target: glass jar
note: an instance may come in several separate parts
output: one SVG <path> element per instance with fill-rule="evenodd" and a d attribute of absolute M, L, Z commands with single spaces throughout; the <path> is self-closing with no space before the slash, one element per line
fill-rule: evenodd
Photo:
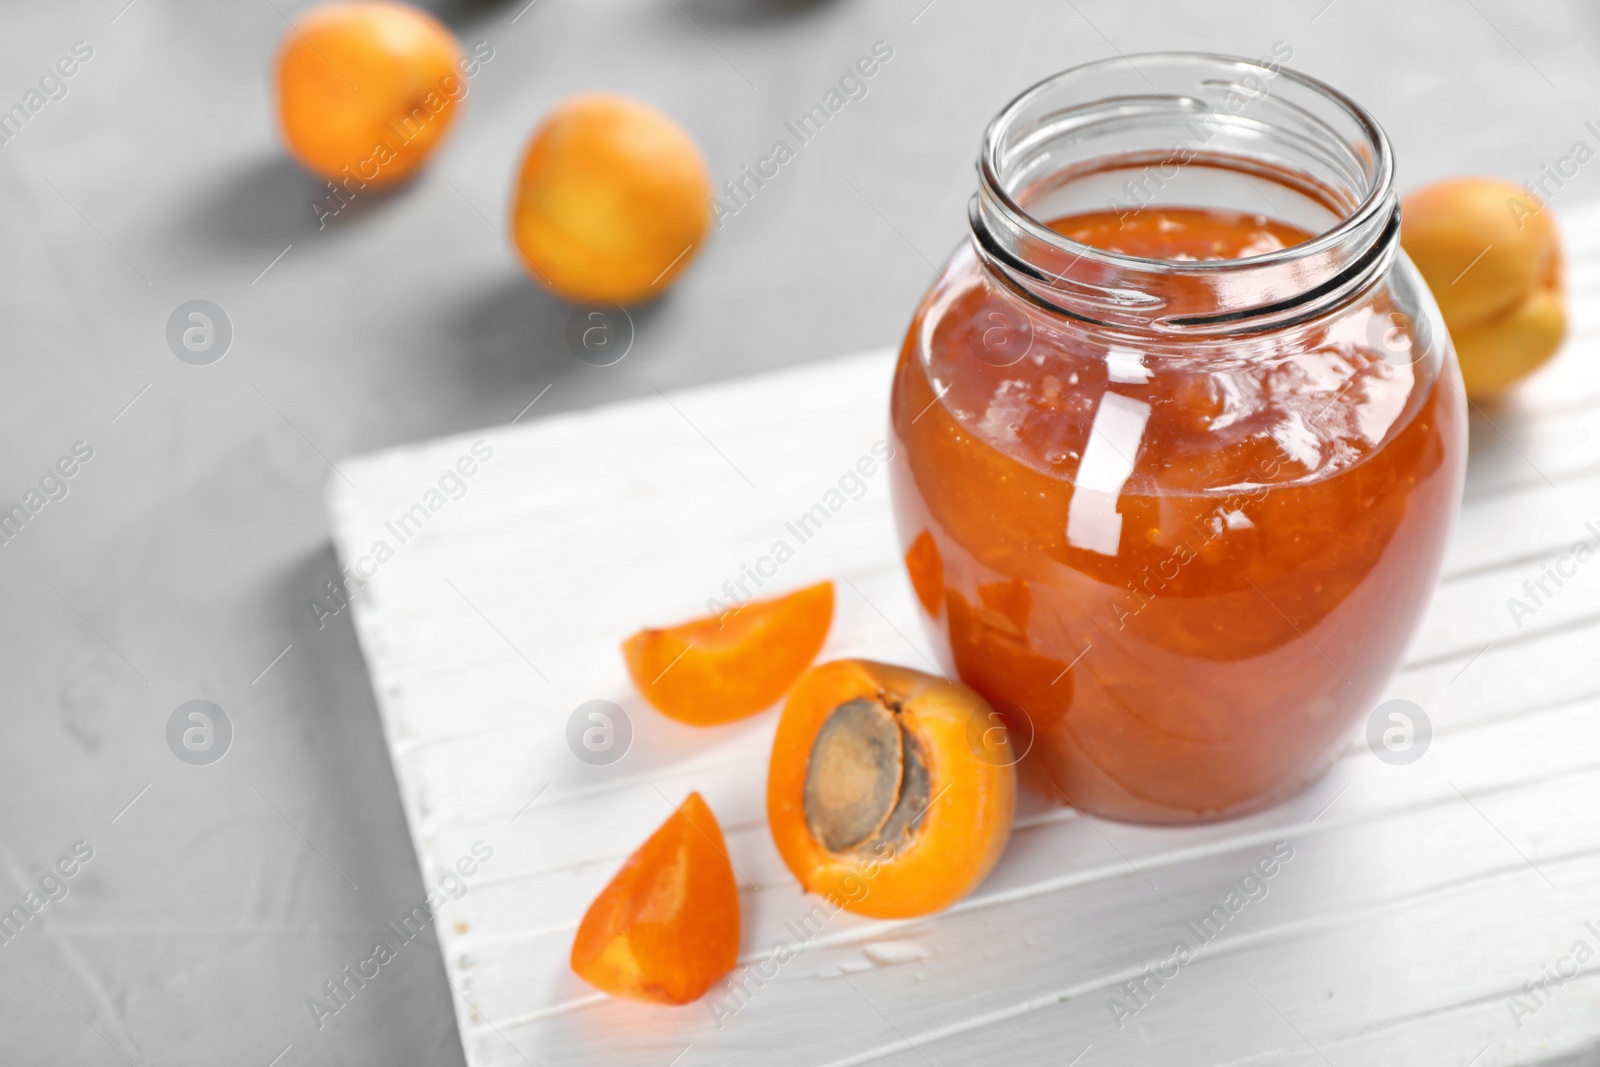
<path fill-rule="evenodd" d="M 1006 721 L 1030 785 L 1089 813 L 1139 822 L 1184 823 L 1240 814 L 1293 794 L 1328 769 L 1383 693 L 1427 606 L 1462 487 L 1466 430 L 1459 371 L 1434 299 L 1401 250 L 1391 147 L 1372 116 L 1330 86 L 1280 67 L 1284 45 L 1262 61 L 1192 54 L 1145 54 L 1077 67 L 1034 86 L 1008 105 L 986 129 L 969 239 L 948 261 L 914 315 L 900 355 L 892 396 L 895 511 L 913 589 L 946 666 L 988 699 Z"/>

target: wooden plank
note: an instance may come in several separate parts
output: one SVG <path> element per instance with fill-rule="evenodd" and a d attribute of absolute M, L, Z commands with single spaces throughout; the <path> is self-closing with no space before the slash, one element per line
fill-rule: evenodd
<path fill-rule="evenodd" d="M 1600 208 L 1567 215 L 1575 335 L 1564 354 L 1503 406 L 1475 413 L 1468 491 L 1435 599 L 1390 693 L 1423 706 L 1436 730 L 1428 755 L 1407 768 L 1381 764 L 1356 736 L 1332 772 L 1305 793 L 1267 812 L 1215 826 L 1175 829 L 1108 824 L 1025 797 L 1008 854 L 974 896 L 935 918 L 893 924 L 837 913 L 796 938 L 814 907 L 782 865 L 764 825 L 764 769 L 774 716 L 704 731 L 680 726 L 648 710 L 628 686 L 615 643 L 639 625 L 698 614 L 776 540 L 884 435 L 891 352 L 442 440 L 340 464 L 353 483 L 330 482 L 329 504 L 341 559 L 370 573 L 353 606 L 425 880 L 431 885 L 478 841 L 495 851 L 437 924 L 469 1063 L 481 1067 L 541 1062 L 878 1064 L 1099 1063 L 1533 1063 L 1600 1043 L 1600 912 L 1587 889 L 1600 874 L 1600 565 L 1553 584 L 1549 568 L 1579 540 L 1600 540 Z M 741 967 L 703 1003 L 673 1011 L 611 1001 L 570 975 L 565 958 L 578 917 L 618 864 L 689 789 L 700 789 L 722 820 L 741 885 L 745 932 Z M 769 588 L 837 578 L 840 610 L 824 656 L 861 655 L 926 667 L 929 653 L 894 551 L 885 475 L 879 469 L 771 581 Z M 1279 841 L 1295 850 L 1267 885 L 1159 989 L 1142 976 Z M 608 768 L 578 762 L 564 742 L 568 714 L 586 699 L 609 699 L 627 711 L 635 736 L 627 757 Z M 1585 938 L 1598 961 L 1517 1016 L 1514 1000 Z M 1141 1004 L 1118 992 L 1132 979 L 1155 991 Z M 770 955 L 780 939 L 800 951 L 779 968 Z M 1119 1019 L 1112 997 L 1139 1009 Z"/>

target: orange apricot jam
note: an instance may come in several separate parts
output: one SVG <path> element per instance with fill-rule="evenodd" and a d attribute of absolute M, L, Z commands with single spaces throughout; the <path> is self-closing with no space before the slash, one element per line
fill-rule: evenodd
<path fill-rule="evenodd" d="M 1306 320 L 1263 333 L 1175 341 L 1128 339 L 1030 308 L 993 280 L 967 244 L 943 271 L 914 317 L 896 371 L 892 403 L 895 508 L 915 598 L 946 664 L 1005 716 L 1028 784 L 1091 813 L 1142 822 L 1193 822 L 1253 810 L 1296 791 L 1327 769 L 1383 692 L 1427 606 L 1460 492 L 1466 433 L 1459 373 L 1447 344 L 1433 360 L 1396 360 L 1383 338 L 1394 290 L 1380 284 Z M 1101 250 L 1168 262 L 1246 260 L 1298 245 L 1313 235 L 1264 216 L 1178 206 L 1073 214 L 1048 224 L 1059 234 Z"/>

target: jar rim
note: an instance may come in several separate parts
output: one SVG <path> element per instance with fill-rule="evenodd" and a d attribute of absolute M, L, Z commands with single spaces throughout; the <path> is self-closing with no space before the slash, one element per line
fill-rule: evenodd
<path fill-rule="evenodd" d="M 1202 276 L 1242 269 L 1268 268 L 1328 253 L 1372 228 L 1375 219 L 1389 212 L 1394 194 L 1394 163 L 1389 139 L 1375 118 L 1352 98 L 1324 81 L 1280 65 L 1272 66 L 1240 56 L 1196 51 L 1152 51 L 1101 59 L 1064 69 L 1028 87 L 1011 100 L 986 127 L 978 163 L 982 191 L 1007 215 L 1007 221 L 1036 241 L 1070 255 L 1116 269 Z M 1274 78 L 1286 78 L 1332 103 L 1353 120 L 1365 135 L 1371 152 L 1370 178 L 1361 200 L 1332 226 L 1304 242 L 1255 256 L 1217 260 L 1166 260 L 1136 256 L 1092 246 L 1061 234 L 1030 213 L 1015 197 L 1001 177 L 1001 160 L 1014 126 L 1028 106 L 1069 80 L 1127 63 L 1137 71 L 1140 60 L 1164 63 L 1205 61 L 1223 68 L 1260 72 Z"/>

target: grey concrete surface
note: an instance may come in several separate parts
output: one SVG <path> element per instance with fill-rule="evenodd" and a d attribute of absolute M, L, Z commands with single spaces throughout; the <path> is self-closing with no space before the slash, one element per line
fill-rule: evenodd
<path fill-rule="evenodd" d="M 1405 186 L 1457 171 L 1534 178 L 1600 121 L 1600 10 L 1584 0 L 1255 0 L 932 0 L 555 0 L 432 4 L 466 42 L 493 46 L 461 122 L 433 167 L 402 191 L 363 197 L 320 230 L 312 207 L 322 188 L 285 158 L 274 133 L 267 70 L 298 1 L 109 0 L 9 3 L 0 10 L 0 110 L 20 100 L 80 40 L 93 53 L 0 152 L 0 506 L 19 501 L 81 440 L 94 454 L 1 552 L 0 908 L 9 909 L 81 840 L 93 854 L 0 952 L 0 1062 L 8 1064 L 450 1064 L 462 1061 L 436 944 L 420 938 L 320 1029 L 305 1002 L 423 895 L 360 654 L 345 616 L 319 630 L 307 601 L 335 572 L 320 490 L 340 456 L 512 419 L 549 385 L 526 418 L 896 342 L 937 261 L 961 238 L 980 128 L 1012 94 L 1055 69 L 1119 52 L 1184 48 L 1258 55 L 1285 39 L 1298 67 L 1343 87 L 1379 115 L 1396 143 Z M 895 51 L 869 88 L 717 234 L 675 292 L 636 313 L 637 343 L 624 363 L 597 369 L 571 358 L 562 339 L 567 310 L 528 283 L 500 237 L 512 169 L 530 129 L 550 104 L 578 90 L 632 93 L 676 115 L 701 143 L 719 180 L 756 159 L 878 39 Z M 168 315 L 194 297 L 218 303 L 234 326 L 230 352 L 210 367 L 180 363 L 164 341 Z M 230 752 L 212 766 L 186 766 L 167 746 L 167 723 L 177 705 L 201 697 L 222 706 L 235 729 Z M 1555 203 L 1593 196 L 1597 174 L 1584 168 Z"/>

